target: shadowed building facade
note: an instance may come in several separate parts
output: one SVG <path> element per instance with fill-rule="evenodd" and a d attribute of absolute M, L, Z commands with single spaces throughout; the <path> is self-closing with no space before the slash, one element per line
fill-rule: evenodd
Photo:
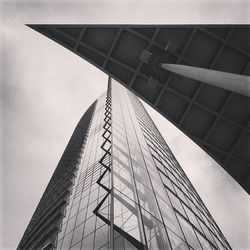
<path fill-rule="evenodd" d="M 68 145 L 36 210 L 17 249 L 142 249 L 168 249 L 172 250 L 201 249 L 206 250 L 231 249 L 225 238 L 166 143 L 138 98 L 119 84 L 109 79 L 108 89 L 86 112 L 77 126 Z"/>

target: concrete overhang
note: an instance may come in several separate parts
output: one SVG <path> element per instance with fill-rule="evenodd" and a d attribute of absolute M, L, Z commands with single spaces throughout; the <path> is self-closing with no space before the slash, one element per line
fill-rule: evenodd
<path fill-rule="evenodd" d="M 250 98 L 216 87 L 171 73 L 146 63 L 148 54 L 152 53 L 158 62 L 187 65 L 244 75 L 250 75 L 249 51 L 250 26 L 246 25 L 29 25 L 30 27 L 55 41 L 86 60 L 104 72 L 111 76 L 146 102 L 170 121 L 202 148 L 224 168 L 249 194 L 250 191 Z"/>

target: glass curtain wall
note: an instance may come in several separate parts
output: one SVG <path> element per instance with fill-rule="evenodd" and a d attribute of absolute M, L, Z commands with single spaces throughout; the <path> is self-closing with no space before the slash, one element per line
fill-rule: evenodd
<path fill-rule="evenodd" d="M 105 140 L 102 136 L 105 129 L 103 127 L 105 123 L 104 118 L 106 103 L 106 92 L 97 101 L 96 106 L 85 149 L 81 161 L 77 176 L 75 180 L 75 184 L 71 191 L 72 193 L 70 197 L 69 205 L 67 207 L 64 218 L 62 222 L 61 231 L 58 235 L 58 240 L 56 249 L 99 249 L 109 243 L 110 233 L 109 226 L 102 220 L 95 215 L 93 211 L 98 205 L 106 194 L 108 192 L 100 186 L 97 181 L 105 169 L 100 162 L 100 160 L 103 156 L 104 152 L 101 147 Z"/>
<path fill-rule="evenodd" d="M 230 247 L 208 211 L 167 145 L 137 97 L 118 84 L 112 84 L 112 104 L 113 168 L 114 190 L 114 223 L 132 236 L 134 241 L 142 242 L 144 249 L 230 249 Z M 116 248 L 116 239 L 114 245 Z"/>
<path fill-rule="evenodd" d="M 73 188 L 57 240 L 57 249 L 163 249 L 177 250 L 196 249 L 206 250 L 231 249 L 225 238 L 164 140 L 138 98 L 113 80 L 109 79 L 108 91 L 98 99 L 85 149 Z"/>

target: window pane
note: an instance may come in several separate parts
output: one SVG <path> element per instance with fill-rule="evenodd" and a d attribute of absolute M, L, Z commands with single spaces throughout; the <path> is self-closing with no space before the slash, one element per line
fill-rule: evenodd
<path fill-rule="evenodd" d="M 79 242 L 82 238 L 83 232 L 83 225 L 80 226 L 73 231 L 73 238 L 71 246 L 72 244 L 72 246 Z"/>
<path fill-rule="evenodd" d="M 185 242 L 174 233 L 170 230 L 168 230 L 168 234 L 172 248 L 174 250 L 188 250 L 189 248 Z"/>
<path fill-rule="evenodd" d="M 178 219 L 187 241 L 191 247 L 192 247 L 196 250 L 197 249 L 202 249 L 196 236 L 191 226 L 187 221 L 177 214 Z"/>
<path fill-rule="evenodd" d="M 74 228 L 76 217 L 75 215 L 70 221 L 69 219 L 66 230 L 65 235 L 72 231 Z"/>
<path fill-rule="evenodd" d="M 178 235 L 180 237 L 183 239 L 184 239 L 184 237 L 181 230 L 178 222 L 174 212 L 172 208 L 166 203 L 160 199 L 158 199 L 159 205 L 159 206 L 161 209 L 162 214 L 165 225 Z"/>

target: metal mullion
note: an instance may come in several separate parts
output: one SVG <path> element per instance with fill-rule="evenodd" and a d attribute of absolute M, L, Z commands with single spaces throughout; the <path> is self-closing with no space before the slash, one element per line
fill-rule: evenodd
<path fill-rule="evenodd" d="M 90 158 L 90 155 L 88 155 L 87 163 L 86 162 L 87 169 L 84 170 L 83 178 L 84 184 L 82 188 L 81 187 L 80 198 L 80 202 L 82 198 L 83 191 L 86 187 L 86 181 L 88 177 L 86 176 L 90 174 L 91 176 L 91 172 L 88 171 L 88 167 Z M 91 150 L 92 152 L 92 148 L 95 143 L 94 142 L 100 138 L 97 137 L 93 137 L 90 142 L 91 144 L 91 146 L 86 148 L 87 150 Z M 92 118 L 91 126 L 90 126 L 89 131 L 90 133 L 90 130 L 93 126 L 93 121 L 96 125 L 97 120 L 96 113 L 95 114 Z M 82 166 L 87 156 L 86 154 L 84 154 L 84 158 L 82 164 Z M 79 202 L 78 206 L 77 215 L 78 217 L 78 213 L 80 208 Z M 86 220 L 84 223 L 83 233 L 84 233 Z M 88 195 L 88 202 L 90 198 L 90 195 Z M 73 237 L 72 237 L 70 245 L 71 244 L 72 244 Z M 72 204 L 73 204 L 74 199 L 71 200 Z M 86 219 L 87 212 L 85 215 L 85 221 Z M 74 228 L 76 224 L 76 220 L 75 223 Z M 96 151 L 95 149 L 95 153 L 96 155 Z M 90 179 L 90 183 L 91 185 L 91 181 Z M 81 244 L 82 246 L 82 241 Z M 81 173 L 83 173 L 82 171 Z"/>
<path fill-rule="evenodd" d="M 186 213 L 187 217 L 186 219 L 185 216 L 184 216 L 174 207 L 173 207 L 175 211 L 176 213 L 177 211 L 177 214 L 185 220 L 191 227 L 194 233 L 194 234 L 200 245 L 202 247 L 201 243 L 198 237 L 197 236 L 196 231 L 202 235 L 203 236 L 205 236 L 206 240 L 210 243 L 214 245 L 209 239 L 207 239 L 206 235 L 201 231 L 192 223 L 191 222 L 189 219 L 187 214 Z M 199 223 L 197 219 L 198 224 L 201 225 Z M 184 208 L 185 214 L 186 212 Z M 201 228 L 202 230 L 202 227 L 200 226 Z M 184 236 L 185 238 L 185 235 Z"/>
<path fill-rule="evenodd" d="M 142 150 L 141 147 L 140 141 L 137 134 L 134 122 L 132 118 L 131 113 L 129 113 L 133 128 L 134 128 L 136 139 L 137 137 L 138 146 L 140 150 L 144 164 L 145 165 L 149 180 L 155 200 L 156 209 L 158 210 L 160 217 L 162 221 L 163 225 L 165 225 L 163 218 L 163 216 L 159 205 L 155 191 L 150 176 L 144 155 Z M 145 140 L 146 145 L 148 146 L 147 142 L 146 141 L 144 133 L 143 134 L 141 126 L 140 124 L 136 117 L 136 112 L 134 111 L 135 118 L 141 130 L 142 136 Z M 172 249 L 172 245 L 170 244 L 170 240 L 166 228 L 165 231 L 167 238 L 169 242 L 165 244 L 170 245 L 170 246 Z M 151 153 L 152 161 L 155 165 L 153 158 L 152 154 Z M 131 101 L 132 108 L 134 108 L 134 106 Z M 130 96 L 126 95 L 128 96 L 126 97 L 130 99 Z M 156 170 L 158 169 L 156 165 L 155 164 Z M 161 234 L 161 232 L 159 229 L 159 233 Z M 125 101 L 126 103 L 126 98 Z M 145 236 L 146 238 L 146 233 Z M 154 215 L 153 217 L 155 217 Z M 143 123 L 143 120 L 142 121 Z"/>
<path fill-rule="evenodd" d="M 136 184 L 135 179 L 133 168 L 131 160 L 131 156 L 129 147 L 129 143 L 127 135 L 127 130 L 125 125 L 124 116 L 123 107 L 120 99 L 119 102 L 121 110 L 123 122 L 124 129 L 126 141 L 127 143 L 127 147 L 129 159 L 131 170 L 132 170 L 131 173 L 132 174 L 131 177 L 134 188 L 133 192 L 137 200 L 138 219 L 139 223 L 139 231 L 140 235 L 144 242 L 143 244 L 146 244 L 147 247 L 147 243 L 145 231 L 143 224 L 142 216 L 140 208 L 140 202 L 139 197 L 137 192 L 137 188 Z"/>

